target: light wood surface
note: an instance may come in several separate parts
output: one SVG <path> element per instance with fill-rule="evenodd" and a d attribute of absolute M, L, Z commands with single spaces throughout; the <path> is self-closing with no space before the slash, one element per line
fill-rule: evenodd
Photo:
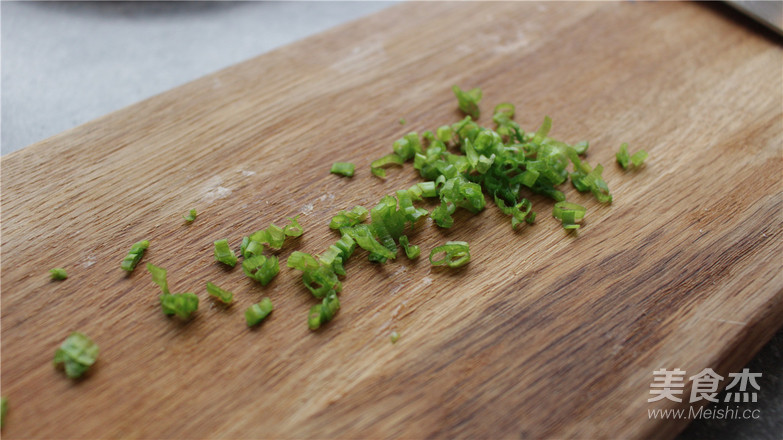
<path fill-rule="evenodd" d="M 647 404 L 653 369 L 680 368 L 693 375 L 708 367 L 723 375 L 741 368 L 783 322 L 781 146 L 783 140 L 781 47 L 701 5 L 627 3 L 406 3 L 210 75 L 2 158 L 2 394 L 10 399 L 5 438 L 370 438 L 669 437 L 687 422 L 648 420 L 647 409 L 677 407 L 672 401 Z M 491 203 L 480 215 L 459 214 L 451 231 L 422 226 L 411 238 L 424 252 L 450 239 L 469 241 L 473 260 L 462 271 L 434 270 L 424 258 L 372 266 L 362 250 L 349 261 L 338 316 L 322 332 L 309 332 L 305 317 L 314 300 L 301 285 L 298 273 L 284 267 L 269 287 L 253 283 L 237 268 L 226 271 L 212 260 L 212 241 L 226 237 L 236 247 L 242 236 L 300 212 L 305 234 L 279 252 L 282 261 L 294 250 L 319 253 L 338 238 L 326 225 L 332 214 L 360 203 L 368 208 L 383 196 L 420 180 L 410 165 L 391 170 L 385 182 L 369 174 L 369 162 L 389 151 L 393 141 L 411 130 L 424 131 L 459 119 L 450 85 L 484 88 L 482 124 L 499 101 L 515 102 L 522 128 L 535 129 L 546 114 L 554 118 L 552 136 L 571 142 L 590 139 L 589 163 L 602 163 L 615 201 L 607 207 L 567 187 L 568 199 L 587 206 L 586 224 L 577 236 L 566 234 L 551 216 L 551 201 L 532 196 L 539 221 L 517 233 Z M 75 329 L 90 335 L 101 347 L 100 359 L 84 381 L 73 382 L 51 366 L 54 349 Z M 155 286 L 142 266 L 146 261 L 168 268 L 171 290 L 197 292 L 202 302 L 195 318 L 184 324 L 161 314 Z M 621 141 L 649 151 L 647 166 L 637 172 L 622 172 L 613 161 Z M 277 308 L 257 330 L 246 329 L 242 310 L 267 295 Z M 152 242 L 140 268 L 127 277 L 118 266 L 131 244 L 142 238 Z M 216 306 L 203 289 L 208 280 L 236 292 L 236 303 L 227 309 Z M 355 161 L 358 173 L 350 180 L 328 174 L 332 161 Z M 50 282 L 47 270 L 58 265 L 69 271 L 68 281 Z M 193 207 L 199 218 L 189 227 L 180 217 Z M 394 329 L 402 335 L 395 345 L 388 338 Z"/>

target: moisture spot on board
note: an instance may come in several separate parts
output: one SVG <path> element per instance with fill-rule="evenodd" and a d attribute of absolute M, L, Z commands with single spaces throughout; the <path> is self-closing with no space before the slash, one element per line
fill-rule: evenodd
<path fill-rule="evenodd" d="M 92 266 L 96 263 L 97 259 L 94 255 L 89 255 L 86 260 L 82 263 L 83 267 L 87 268 Z"/>
<path fill-rule="evenodd" d="M 215 176 L 208 181 L 204 186 L 205 190 L 204 194 L 202 198 L 205 202 L 211 202 L 217 199 L 221 199 L 226 197 L 231 194 L 232 190 L 226 187 L 222 187 L 223 179 L 219 176 Z"/>
<path fill-rule="evenodd" d="M 427 285 L 427 286 L 432 284 L 432 279 L 429 277 L 425 277 L 421 280 L 422 284 Z"/>

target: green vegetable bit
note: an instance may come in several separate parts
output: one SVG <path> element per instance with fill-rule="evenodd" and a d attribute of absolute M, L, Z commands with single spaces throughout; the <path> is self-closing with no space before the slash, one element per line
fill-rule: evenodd
<path fill-rule="evenodd" d="M 308 315 L 308 325 L 311 330 L 316 330 L 326 323 L 332 320 L 340 307 L 340 303 L 335 291 L 332 290 L 324 297 L 322 303 L 312 306 L 312 307 Z"/>
<path fill-rule="evenodd" d="M 192 313 L 198 309 L 199 299 L 194 293 L 184 293 L 172 294 L 164 293 L 159 296 L 159 298 L 163 313 L 167 315 L 176 315 L 182 319 L 188 319 Z"/>
<path fill-rule="evenodd" d="M 1 430 L 4 425 L 8 406 L 6 397 L 0 397 L 0 428 Z"/>
<path fill-rule="evenodd" d="M 274 249 L 281 249 L 285 241 L 286 237 L 297 237 L 303 235 L 303 229 L 298 222 L 298 215 L 292 218 L 287 218 L 290 222 L 282 228 L 272 223 L 268 228 L 254 232 L 248 237 L 243 238 L 240 251 L 243 257 L 247 257 L 260 254 L 263 249 L 262 245 L 253 247 L 252 243 L 255 242 L 259 245 L 265 244 Z"/>
<path fill-rule="evenodd" d="M 66 272 L 65 269 L 61 268 L 54 268 L 49 270 L 51 277 L 52 280 L 64 280 L 68 277 Z"/>
<path fill-rule="evenodd" d="M 475 120 L 479 119 L 480 115 L 480 111 L 478 105 L 482 97 L 482 92 L 480 88 L 476 88 L 466 91 L 461 90 L 459 86 L 455 85 L 451 88 L 457 98 L 460 110 L 471 117 Z"/>
<path fill-rule="evenodd" d="M 553 217 L 561 220 L 563 228 L 567 230 L 574 230 L 580 228 L 579 222 L 581 222 L 584 217 L 586 210 L 584 206 L 569 202 L 563 201 L 555 204 L 553 210 Z"/>
<path fill-rule="evenodd" d="M 186 222 L 190 223 L 194 221 L 195 220 L 197 216 L 197 212 L 196 209 L 191 209 L 187 215 L 182 217 L 184 218 Z"/>
<path fill-rule="evenodd" d="M 399 237 L 399 243 L 403 248 L 408 259 L 415 259 L 419 257 L 420 253 L 420 247 L 417 245 L 410 245 L 408 238 L 405 234 Z"/>
<path fill-rule="evenodd" d="M 122 269 L 129 272 L 133 271 L 143 256 L 146 250 L 149 246 L 149 241 L 143 240 L 132 245 L 130 250 L 123 260 L 121 264 Z"/>
<path fill-rule="evenodd" d="M 400 165 L 404 164 L 405 160 L 401 157 L 395 153 L 390 154 L 385 156 L 372 162 L 371 163 L 371 170 L 372 174 L 378 177 L 385 178 L 386 174 L 385 168 L 392 165 Z"/>
<path fill-rule="evenodd" d="M 405 125 L 407 121 L 405 120 L 407 119 L 401 118 L 400 118 L 398 122 L 399 122 L 400 125 Z"/>
<path fill-rule="evenodd" d="M 82 333 L 78 332 L 72 332 L 65 340 L 57 350 L 54 357 L 54 363 L 57 368 L 62 363 L 66 374 L 69 378 L 80 378 L 95 362 L 99 353 L 99 348 L 91 339 Z"/>
<path fill-rule="evenodd" d="M 430 253 L 429 259 L 432 265 L 435 266 L 447 265 L 452 268 L 460 267 L 468 263 L 470 260 L 469 246 L 467 242 L 459 241 L 448 241 L 445 245 L 434 248 Z M 436 254 L 443 252 L 444 254 L 443 258 L 436 260 L 433 259 Z"/>
<path fill-rule="evenodd" d="M 153 282 L 155 282 L 161 289 L 164 294 L 168 294 L 170 293 L 167 282 L 167 273 L 166 269 L 156 266 L 150 263 L 147 263 L 146 267 L 148 271 L 151 274 Z"/>
<path fill-rule="evenodd" d="M 352 177 L 354 174 L 355 166 L 353 163 L 343 162 L 337 162 L 333 164 L 330 173 L 336 174 L 348 177 Z"/>
<path fill-rule="evenodd" d="M 245 312 L 246 323 L 248 327 L 252 327 L 258 324 L 266 318 L 274 309 L 271 301 L 268 297 L 264 297 L 259 303 L 251 305 Z"/>
<path fill-rule="evenodd" d="M 206 289 L 208 294 L 216 298 L 222 302 L 226 304 L 231 304 L 233 300 L 233 293 L 229 291 L 225 290 L 210 282 L 206 282 Z"/>
<path fill-rule="evenodd" d="M 362 222 L 366 219 L 369 212 L 366 208 L 357 205 L 349 211 L 340 210 L 331 220 L 329 226 L 332 229 L 340 229 L 346 227 L 352 227 Z"/>
<path fill-rule="evenodd" d="M 228 243 L 226 239 L 222 239 L 214 242 L 214 251 L 215 259 L 219 262 L 227 265 L 233 267 L 237 264 L 237 258 L 233 251 L 230 248 Z"/>
<path fill-rule="evenodd" d="M 640 150 L 632 155 L 629 155 L 627 143 L 622 143 L 619 151 L 616 155 L 616 159 L 623 169 L 627 169 L 631 164 L 635 167 L 640 167 L 644 162 L 648 156 L 648 153 L 644 150 Z"/>
<path fill-rule="evenodd" d="M 390 335 L 390 339 L 392 343 L 396 343 L 399 339 L 400 336 L 398 332 L 396 331 L 392 331 Z"/>
<path fill-rule="evenodd" d="M 254 256 L 243 259 L 242 267 L 245 274 L 252 279 L 259 282 L 263 285 L 267 285 L 279 272 L 279 266 L 278 257 L 274 256 L 254 255 Z"/>

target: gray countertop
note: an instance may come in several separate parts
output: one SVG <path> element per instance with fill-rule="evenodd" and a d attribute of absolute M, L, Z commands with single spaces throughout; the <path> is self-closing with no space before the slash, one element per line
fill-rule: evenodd
<path fill-rule="evenodd" d="M 329 28 L 385 8 L 393 2 L 309 2 L 139 3 L 117 2 L 93 3 L 31 3 L 1 2 L 0 7 L 2 40 L 1 55 L 2 82 L 0 139 L 1 153 L 5 154 L 220 69 Z M 761 418 L 757 420 L 695 420 L 680 437 L 686 439 L 709 438 L 780 438 L 783 431 L 783 373 L 782 360 L 783 332 L 779 332 L 748 366 L 752 371 L 764 373 L 758 403 L 740 406 L 761 409 Z"/>

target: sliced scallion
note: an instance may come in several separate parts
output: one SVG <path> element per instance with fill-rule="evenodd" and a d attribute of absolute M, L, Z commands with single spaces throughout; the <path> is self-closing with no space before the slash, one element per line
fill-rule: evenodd
<path fill-rule="evenodd" d="M 259 324 L 261 322 L 272 312 L 274 308 L 272 302 L 268 297 L 264 297 L 259 303 L 251 305 L 245 312 L 246 323 L 249 328 Z"/>
<path fill-rule="evenodd" d="M 140 261 L 149 245 L 149 241 L 144 240 L 133 244 L 130 250 L 121 263 L 121 268 L 126 271 L 130 272 L 134 270 L 138 263 Z"/>
<path fill-rule="evenodd" d="M 216 261 L 234 268 L 237 262 L 237 257 L 231 249 L 226 239 L 222 239 L 214 242 L 214 253 Z"/>
<path fill-rule="evenodd" d="M 341 175 L 347 177 L 351 177 L 354 175 L 355 167 L 354 163 L 342 162 L 337 162 L 332 165 L 332 167 L 330 171 L 331 173 Z"/>

